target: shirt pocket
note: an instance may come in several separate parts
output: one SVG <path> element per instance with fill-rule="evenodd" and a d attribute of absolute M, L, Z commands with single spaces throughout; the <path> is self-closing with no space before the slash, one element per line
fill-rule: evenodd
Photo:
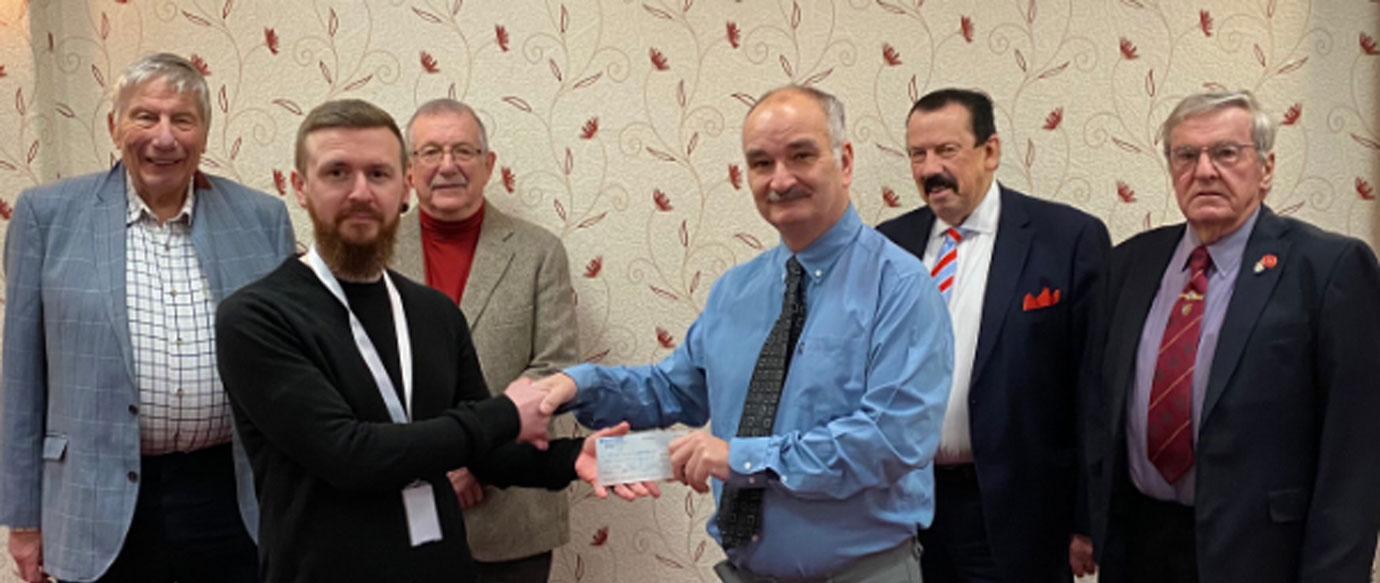
<path fill-rule="evenodd" d="M 793 389 L 791 402 L 798 403 L 793 409 L 809 411 L 810 418 L 801 420 L 810 425 L 827 422 L 858 410 L 864 392 L 868 354 L 866 336 L 860 333 L 851 337 L 817 334 L 801 338 L 797 346 L 792 361 L 788 385 Z"/>

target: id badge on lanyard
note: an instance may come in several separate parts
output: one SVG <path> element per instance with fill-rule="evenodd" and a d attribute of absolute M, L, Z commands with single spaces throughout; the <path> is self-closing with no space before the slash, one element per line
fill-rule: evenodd
<path fill-rule="evenodd" d="M 352 336 L 359 351 L 374 378 L 376 385 L 394 423 L 406 423 L 410 421 L 413 387 L 413 366 L 409 330 L 399 293 L 385 270 L 382 275 L 387 291 L 395 328 L 405 403 L 400 400 L 378 352 L 359 319 L 350 308 L 341 286 L 313 246 L 304 258 L 319 280 L 347 310 Z M 411 545 L 415 547 L 443 539 L 432 484 L 418 480 L 402 489 L 403 506 L 407 518 Z"/>

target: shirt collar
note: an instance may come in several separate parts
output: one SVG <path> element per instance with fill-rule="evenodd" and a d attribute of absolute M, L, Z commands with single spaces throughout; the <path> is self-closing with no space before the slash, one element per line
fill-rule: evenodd
<path fill-rule="evenodd" d="M 1221 276 L 1236 272 L 1241 262 L 1245 247 L 1259 215 L 1260 208 L 1258 205 L 1249 218 L 1238 229 L 1206 246 L 1211 259 L 1214 274 Z M 1188 258 L 1194 248 L 1202 244 L 1200 239 L 1191 225 L 1187 225 L 1179 247 L 1182 255 L 1181 269 L 1188 269 Z"/>
<path fill-rule="evenodd" d="M 977 233 L 990 235 L 996 233 L 1001 212 L 1000 187 L 998 181 L 993 180 L 984 198 L 961 225 L 950 225 L 936 216 L 930 235 L 931 239 L 943 237 L 946 230 L 951 227 L 959 227 L 969 234 Z"/>
<path fill-rule="evenodd" d="M 850 202 L 845 212 L 827 231 L 795 255 L 807 274 L 813 279 L 818 280 L 826 273 L 843 253 L 849 244 L 855 240 L 862 227 L 862 221 Z M 783 243 L 774 248 L 773 264 L 781 268 L 784 277 L 786 260 L 793 254 Z"/>
<path fill-rule="evenodd" d="M 127 202 L 126 227 L 135 223 L 146 217 L 157 222 L 156 214 L 150 209 L 146 203 L 137 193 L 133 185 L 132 177 L 127 172 L 125 181 Z M 175 222 L 184 220 L 189 227 L 192 222 L 195 198 L 195 179 L 188 186 L 188 193 L 180 210 L 169 222 Z"/>

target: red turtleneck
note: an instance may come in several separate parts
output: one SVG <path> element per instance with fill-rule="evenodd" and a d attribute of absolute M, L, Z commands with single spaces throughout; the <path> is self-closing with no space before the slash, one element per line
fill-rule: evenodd
<path fill-rule="evenodd" d="M 427 285 L 439 290 L 451 297 L 458 305 L 461 300 L 471 269 L 484 215 L 484 204 L 474 215 L 459 221 L 444 221 L 432 217 L 424 212 L 419 212 L 422 235 L 422 242 Z"/>

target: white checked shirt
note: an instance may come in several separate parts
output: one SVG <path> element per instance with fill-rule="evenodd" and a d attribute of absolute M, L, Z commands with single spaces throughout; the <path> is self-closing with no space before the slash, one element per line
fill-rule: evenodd
<path fill-rule="evenodd" d="M 231 441 L 231 412 L 216 369 L 213 328 L 215 307 L 208 282 L 191 241 L 190 233 L 195 192 L 191 184 L 181 211 L 160 226 L 154 213 L 134 191 L 127 176 L 126 267 L 126 295 L 128 319 L 140 405 L 141 453 L 147 455 L 193 451 Z"/>

